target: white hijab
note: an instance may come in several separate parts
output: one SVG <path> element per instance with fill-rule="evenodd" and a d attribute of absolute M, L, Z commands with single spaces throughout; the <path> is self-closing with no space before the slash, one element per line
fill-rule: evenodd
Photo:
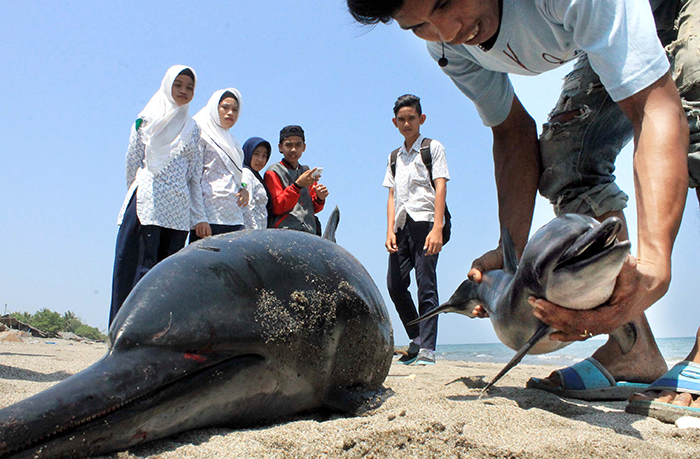
<path fill-rule="evenodd" d="M 214 92 L 206 106 L 201 109 L 193 118 L 201 129 L 201 135 L 217 152 L 228 169 L 234 176 L 236 184 L 240 184 L 242 179 L 242 171 L 244 155 L 240 144 L 236 138 L 230 133 L 229 129 L 221 128 L 220 117 L 218 109 L 221 97 L 227 91 L 233 94 L 237 98 L 240 113 L 242 102 L 240 92 L 234 88 L 228 88 Z"/>
<path fill-rule="evenodd" d="M 189 104 L 179 106 L 175 101 L 172 95 L 172 86 L 177 76 L 185 69 L 190 69 L 195 76 L 196 85 L 196 74 L 191 67 L 180 65 L 174 65 L 168 69 L 159 89 L 138 116 L 149 121 L 140 132 L 146 147 L 145 155 L 146 159 L 146 165 L 151 172 L 157 172 L 167 165 L 168 161 L 181 140 L 195 125 L 188 113 Z"/>

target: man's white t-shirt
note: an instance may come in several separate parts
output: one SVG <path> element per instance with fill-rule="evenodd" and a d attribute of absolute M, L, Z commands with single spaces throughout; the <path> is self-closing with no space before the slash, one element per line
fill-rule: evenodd
<path fill-rule="evenodd" d="M 592 67 L 615 102 L 633 95 L 654 83 L 668 71 L 669 63 L 658 39 L 649 0 L 503 0 L 501 27 L 495 45 L 487 52 L 477 46 L 445 45 L 445 55 L 450 63 L 443 70 L 464 94 L 473 101 L 485 125 L 494 126 L 501 124 L 509 114 L 514 96 L 514 90 L 507 74 L 535 75 L 554 69 L 575 58 L 582 53 L 586 53 Z M 428 50 L 435 61 L 442 57 L 442 45 L 438 42 L 428 42 Z"/>

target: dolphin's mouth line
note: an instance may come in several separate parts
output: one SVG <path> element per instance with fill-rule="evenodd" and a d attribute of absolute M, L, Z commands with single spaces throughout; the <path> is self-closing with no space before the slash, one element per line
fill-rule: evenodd
<path fill-rule="evenodd" d="M 577 239 L 574 243 L 562 256 L 553 271 L 567 268 L 596 258 L 608 252 L 618 244 L 617 237 L 623 227 L 619 221 L 615 221 L 610 224 L 602 224 L 589 231 Z"/>
<path fill-rule="evenodd" d="M 81 419 L 72 421 L 65 425 L 57 428 L 52 432 L 30 441 L 21 446 L 16 446 L 10 449 L 4 450 L 0 449 L 0 458 L 24 451 L 58 438 L 69 434 L 73 431 L 110 415 L 131 405 L 135 404 L 186 380 L 191 379 L 236 359 L 250 357 L 265 360 L 262 355 L 252 354 L 242 354 L 230 357 L 171 381 L 161 386 L 157 386 L 150 390 L 113 405 L 99 412 Z"/>
<path fill-rule="evenodd" d="M 76 420 L 57 428 L 51 432 L 27 442 L 23 445 L 19 445 L 7 450 L 0 450 L 0 457 L 8 456 L 18 452 L 25 451 L 41 444 L 47 443 L 52 440 L 68 434 L 72 431 L 92 422 L 105 417 L 139 400 L 146 398 L 156 392 L 159 389 L 154 389 L 150 391 L 114 405 L 100 412 L 76 421 Z"/>

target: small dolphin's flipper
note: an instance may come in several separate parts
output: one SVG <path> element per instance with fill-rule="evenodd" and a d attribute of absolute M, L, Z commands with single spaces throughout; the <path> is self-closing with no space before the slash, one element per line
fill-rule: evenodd
<path fill-rule="evenodd" d="M 624 325 L 613 331 L 610 335 L 612 337 L 616 340 L 620 347 L 623 354 L 627 354 L 632 348 L 636 342 L 637 338 L 637 330 L 635 324 L 631 322 Z"/>
<path fill-rule="evenodd" d="M 486 392 L 511 369 L 517 365 L 532 348 L 536 344 L 545 336 L 550 329 L 550 327 L 541 321 L 535 333 L 528 341 L 514 356 L 510 361 L 493 379 L 489 384 L 482 389 L 482 395 Z"/>
<path fill-rule="evenodd" d="M 501 231 L 501 243 L 503 250 L 503 255 L 504 261 L 503 265 L 505 273 L 513 274 L 516 272 L 518 265 L 518 260 L 513 242 L 508 230 L 506 227 L 503 227 Z"/>
<path fill-rule="evenodd" d="M 478 304 L 477 300 L 478 284 L 468 279 L 463 282 L 453 294 L 448 301 L 431 311 L 408 323 L 407 325 L 412 325 L 441 313 L 446 312 L 456 312 L 467 316 L 471 318 L 475 317 L 472 313 L 474 306 Z"/>
<path fill-rule="evenodd" d="M 340 219 L 338 206 L 336 205 L 330 216 L 326 225 L 326 228 L 324 232 L 322 237 L 333 242 L 336 242 L 335 234 L 337 229 L 338 224 Z"/>

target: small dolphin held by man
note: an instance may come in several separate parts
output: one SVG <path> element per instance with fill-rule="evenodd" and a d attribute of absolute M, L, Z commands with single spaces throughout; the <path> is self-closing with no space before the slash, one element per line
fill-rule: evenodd
<path fill-rule="evenodd" d="M 615 216 L 600 222 L 590 217 L 576 214 L 566 214 L 555 218 L 537 231 L 528 242 L 519 262 L 508 229 L 502 228 L 504 268 L 485 272 L 480 283 L 467 279 L 457 289 L 447 302 L 430 312 L 418 318 L 416 322 L 444 312 L 456 312 L 472 318 L 476 316 L 474 308 L 480 304 L 487 312 L 496 334 L 503 344 L 517 351 L 514 357 L 483 390 L 482 395 L 528 354 L 540 354 L 553 352 L 571 343 L 551 340 L 547 337 L 555 331 L 535 317 L 527 298 L 532 296 L 545 299 L 571 309 L 588 310 L 604 304 L 611 296 L 617 277 L 630 250 L 630 242 L 617 239 L 623 223 Z M 627 324 L 610 334 L 616 339 L 624 353 L 629 352 L 636 340 L 636 330 L 632 324 Z"/>

